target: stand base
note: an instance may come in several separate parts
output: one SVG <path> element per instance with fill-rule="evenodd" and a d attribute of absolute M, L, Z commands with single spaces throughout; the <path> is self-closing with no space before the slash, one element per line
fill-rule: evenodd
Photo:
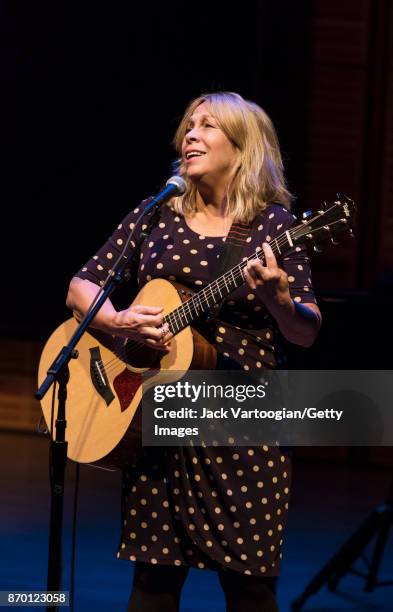
<path fill-rule="evenodd" d="M 373 591 L 375 587 L 392 585 L 393 581 L 378 582 L 377 577 L 378 570 L 386 543 L 390 527 L 393 522 L 393 507 L 390 503 L 375 509 L 368 518 L 310 582 L 301 596 L 292 602 L 291 609 L 295 611 L 301 609 L 308 598 L 319 590 L 326 581 L 329 590 L 334 591 L 344 575 L 350 572 L 360 576 L 366 579 L 364 590 L 368 592 Z M 367 560 L 363 552 L 369 543 L 377 534 L 376 542 L 371 562 Z M 359 557 L 363 559 L 368 568 L 368 573 L 363 573 L 352 569 L 352 565 Z"/>

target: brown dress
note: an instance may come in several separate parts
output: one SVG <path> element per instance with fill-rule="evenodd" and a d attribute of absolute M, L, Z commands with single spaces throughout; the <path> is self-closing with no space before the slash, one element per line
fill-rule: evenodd
<path fill-rule="evenodd" d="M 215 569 L 222 567 L 252 575 L 276 576 L 279 572 L 283 532 L 288 510 L 291 470 L 289 455 L 277 446 L 237 446 L 229 439 L 228 446 L 145 447 L 141 459 L 124 474 L 122 503 L 123 521 L 118 558 L 160 564 L 185 565 L 200 568 Z M 143 244 L 137 279 L 140 287 L 153 278 L 176 280 L 195 289 L 202 288 L 214 278 L 224 239 L 220 237 L 206 237 L 191 230 L 184 219 L 167 206 L 162 206 L 160 222 Z M 221 356 L 219 368 L 240 367 L 255 374 L 259 369 L 277 367 L 275 323 L 264 306 L 262 286 L 253 291 L 245 284 L 233 293 L 220 313 L 220 321 L 210 323 L 209 335 Z M 121 250 L 143 207 L 144 203 L 129 213 L 107 242 L 76 276 L 100 284 Z M 294 224 L 294 216 L 280 205 L 272 204 L 255 218 L 242 256 L 251 255 L 264 241 L 268 242 Z M 301 303 L 314 302 L 308 258 L 303 247 L 297 247 L 286 254 L 278 264 L 288 273 L 291 297 Z"/>

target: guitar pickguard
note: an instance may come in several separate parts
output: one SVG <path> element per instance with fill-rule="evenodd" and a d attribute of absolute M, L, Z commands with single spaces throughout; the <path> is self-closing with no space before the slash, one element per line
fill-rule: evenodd
<path fill-rule="evenodd" d="M 115 398 L 106 373 L 99 346 L 90 347 L 90 374 L 92 383 L 95 389 L 104 400 L 108 407 Z M 128 408 L 138 389 L 142 383 L 142 374 L 139 372 L 133 372 L 127 366 L 121 373 L 114 378 L 113 383 L 113 387 L 119 401 L 122 412 Z"/>
<path fill-rule="evenodd" d="M 114 378 L 113 385 L 120 403 L 121 411 L 122 412 L 128 408 L 138 389 L 142 384 L 142 374 L 130 371 L 127 367 L 121 373 Z"/>

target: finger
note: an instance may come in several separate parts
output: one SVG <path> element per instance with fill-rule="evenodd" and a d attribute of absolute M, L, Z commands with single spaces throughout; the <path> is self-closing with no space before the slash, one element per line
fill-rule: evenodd
<path fill-rule="evenodd" d="M 152 339 L 156 341 L 160 341 L 162 338 L 162 327 L 157 327 L 143 326 L 137 329 L 138 333 L 146 339 Z"/>
<path fill-rule="evenodd" d="M 157 351 L 163 353 L 168 353 L 170 349 L 167 347 L 157 343 L 152 339 L 149 338 L 145 340 L 145 342 L 149 347 L 153 348 Z"/>
<path fill-rule="evenodd" d="M 247 266 L 247 270 L 250 275 L 256 284 L 257 286 L 262 285 L 264 281 L 266 276 L 267 270 L 261 263 L 259 259 L 255 259 L 248 262 Z"/>
<path fill-rule="evenodd" d="M 247 283 L 250 287 L 251 289 L 255 289 L 256 287 L 256 283 L 255 279 L 251 276 L 249 269 L 248 270 L 247 265 L 243 270 L 244 277 Z"/>
<path fill-rule="evenodd" d="M 162 314 L 153 315 L 149 314 L 137 314 L 136 317 L 134 312 L 133 320 L 137 327 L 140 326 L 148 326 L 157 327 L 161 326 L 163 321 L 164 315 Z"/>
<path fill-rule="evenodd" d="M 163 307 L 154 306 L 136 305 L 131 305 L 130 308 L 134 310 L 134 312 L 140 313 L 143 314 L 151 314 L 153 315 L 163 311 Z"/>
<path fill-rule="evenodd" d="M 167 345 L 174 336 L 169 330 L 169 326 L 166 322 L 160 329 L 161 335 L 160 339 L 157 341 L 162 345 Z M 165 332 L 162 336 L 162 331 L 164 328 Z"/>
<path fill-rule="evenodd" d="M 269 244 L 265 242 L 264 242 L 262 246 L 265 256 L 265 258 L 266 266 L 271 269 L 277 269 L 278 267 L 277 261 L 271 248 Z"/>
<path fill-rule="evenodd" d="M 248 263 L 248 268 L 252 276 L 256 279 L 262 278 L 266 275 L 267 269 L 258 258 L 257 258 L 250 260 Z"/>
<path fill-rule="evenodd" d="M 141 334 L 145 333 L 147 337 L 154 338 L 155 342 L 159 343 L 163 345 L 171 339 L 173 338 L 173 334 L 169 330 L 169 325 L 166 321 L 162 326 L 155 328 L 147 327 L 141 328 L 140 332 Z"/>

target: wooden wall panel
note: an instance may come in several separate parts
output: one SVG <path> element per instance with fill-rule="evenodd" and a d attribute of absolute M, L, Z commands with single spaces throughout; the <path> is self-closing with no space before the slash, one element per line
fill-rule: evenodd
<path fill-rule="evenodd" d="M 327 249 L 323 256 L 314 260 L 313 268 L 315 286 L 320 289 L 371 289 L 383 273 L 392 269 L 393 218 L 392 205 L 393 175 L 392 161 L 393 143 L 393 98 L 392 43 L 393 33 L 391 0 L 346 2 L 320 0 L 313 3 L 307 139 L 304 161 L 304 203 L 311 208 L 324 199 L 331 200 L 337 190 L 354 198 L 358 205 L 358 224 L 355 241 L 343 238 L 339 247 Z"/>
<path fill-rule="evenodd" d="M 0 344 L 0 429 L 24 431 L 33 433 L 41 415 L 40 403 L 33 397 L 37 387 L 37 375 L 39 356 L 43 347 L 42 343 L 26 341 L 2 340 Z"/>
<path fill-rule="evenodd" d="M 379 233 L 380 239 L 378 247 L 378 267 L 381 277 L 390 278 L 390 284 L 393 284 L 393 3 L 391 3 L 390 12 L 388 23 L 389 31 L 388 37 L 389 41 L 386 71 L 387 84 L 385 106 L 384 104 L 385 116 L 385 137 L 382 174 L 382 182 L 383 186 L 380 206 L 381 210 L 379 229 Z"/>
<path fill-rule="evenodd" d="M 313 4 L 308 126 L 308 138 L 305 157 L 305 183 L 304 198 L 307 206 L 314 209 L 318 202 L 325 200 L 331 201 L 337 192 L 345 193 L 359 202 L 361 194 L 364 142 L 364 131 L 367 109 L 367 66 L 369 33 L 368 2 L 329 2 L 320 1 Z M 327 289 L 355 288 L 357 279 L 357 254 L 358 242 L 345 237 L 340 240 L 340 247 L 327 248 L 322 256 L 314 258 L 313 267 L 315 287 Z"/>

